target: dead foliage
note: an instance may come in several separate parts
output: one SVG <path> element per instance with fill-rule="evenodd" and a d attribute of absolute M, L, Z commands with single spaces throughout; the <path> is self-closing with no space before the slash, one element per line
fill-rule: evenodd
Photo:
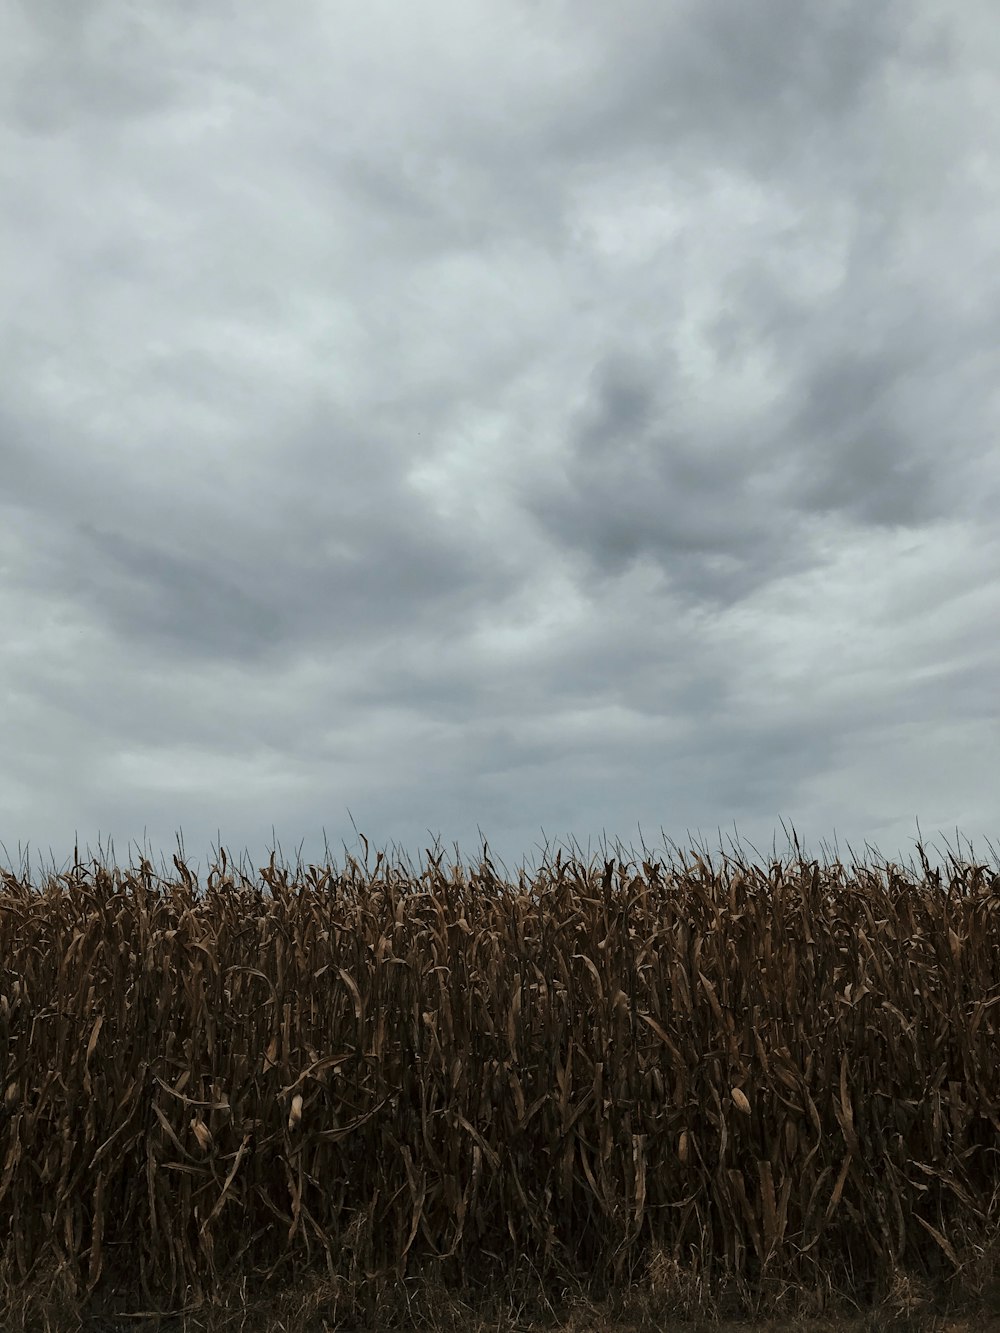
<path fill-rule="evenodd" d="M 290 872 L 272 858 L 253 881 L 220 856 L 204 888 L 176 855 L 176 879 L 80 863 L 39 890 L 4 870 L 0 899 L 0 1321 L 6 1329 L 36 1288 L 52 1309 L 181 1312 L 208 1306 L 223 1292 L 318 1280 L 326 1327 L 388 1316 L 411 1280 L 495 1292 L 528 1267 L 543 1291 L 576 1289 L 628 1311 L 726 1312 L 783 1308 L 806 1292 L 839 1291 L 890 1302 L 915 1289 L 981 1296 L 992 1276 L 1000 1097 L 1000 876 L 954 861 L 949 883 L 923 859 L 923 882 L 899 870 L 773 862 L 767 870 L 728 857 L 718 869 L 699 853 L 679 864 L 546 862 L 534 879 L 501 880 L 487 854 L 473 874 L 431 855 L 420 877 L 366 859 Z"/>

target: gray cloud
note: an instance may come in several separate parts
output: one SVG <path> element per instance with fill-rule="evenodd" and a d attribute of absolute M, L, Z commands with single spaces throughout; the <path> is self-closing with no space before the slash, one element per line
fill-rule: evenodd
<path fill-rule="evenodd" d="M 1 355 L 7 372 L 0 416 L 0 688 L 7 703 L 0 840 L 66 859 L 75 833 L 170 853 L 179 828 L 196 862 L 216 840 L 261 858 L 272 836 L 314 858 L 361 832 L 418 856 L 436 833 L 474 859 L 482 833 L 508 865 L 532 858 L 542 837 L 654 845 L 732 830 L 767 848 L 784 819 L 814 851 L 822 840 L 909 854 L 916 834 L 971 837 L 984 857 L 997 729 L 996 351 L 1000 152 L 995 23 L 984 0 L 944 13 L 932 5 L 708 1 L 492 7 L 441 1 L 408 16 L 386 0 L 337 17 L 324 5 L 137 8 L 100 0 L 10 8 L 0 21 Z"/>

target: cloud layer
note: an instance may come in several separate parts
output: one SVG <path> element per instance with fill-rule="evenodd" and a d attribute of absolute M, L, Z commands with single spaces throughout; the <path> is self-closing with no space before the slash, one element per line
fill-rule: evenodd
<path fill-rule="evenodd" d="M 907 859 L 917 836 L 971 839 L 981 860 L 996 832 L 1000 575 L 997 369 L 1000 208 L 1000 40 L 987 2 L 802 5 L 792 0 L 492 5 L 442 0 L 405 12 L 396 3 L 137 7 L 110 0 L 75 7 L 39 0 L 0 17 L 0 355 L 7 374 L 0 409 L 0 697 L 4 702 L 0 835 L 13 864 L 24 843 L 62 865 L 74 847 L 112 838 L 121 863 L 132 840 L 170 858 L 177 833 L 203 867 L 218 841 L 259 861 L 276 836 L 292 860 L 358 846 L 353 828 L 418 860 L 434 835 L 475 862 L 483 840 L 512 869 L 549 841 L 637 848 L 730 837 L 783 846 L 782 819 L 817 856 L 821 839 Z"/>

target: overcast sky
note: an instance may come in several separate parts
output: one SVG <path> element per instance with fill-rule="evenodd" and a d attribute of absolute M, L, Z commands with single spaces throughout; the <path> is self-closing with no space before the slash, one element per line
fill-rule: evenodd
<path fill-rule="evenodd" d="M 788 854 L 782 820 L 821 861 L 822 845 L 909 861 L 917 840 L 996 863 L 1000 734 L 1000 37 L 993 0 L 813 3 L 796 0 L 459 0 L 131 5 L 122 0 L 23 0 L 0 9 L 0 709 L 0 832 L 7 865 L 71 862 L 74 843 L 169 863 L 178 839 L 204 874 L 219 843 L 260 863 L 276 839 L 288 863 L 364 853 L 356 833 L 419 864 L 432 842 L 476 865 L 484 838 L 510 871 L 564 849 L 740 846 Z"/>

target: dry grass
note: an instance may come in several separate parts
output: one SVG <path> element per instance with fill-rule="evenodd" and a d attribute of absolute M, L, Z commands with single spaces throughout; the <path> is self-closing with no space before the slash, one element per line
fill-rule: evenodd
<path fill-rule="evenodd" d="M 4 1330 L 150 1327 L 229 1330 L 377 1327 L 657 1329 L 744 1317 L 806 1321 L 853 1308 L 864 1327 L 944 1328 L 943 1315 L 1000 1303 L 995 1271 L 1000 1091 L 1000 877 L 955 860 L 946 886 L 920 849 L 923 882 L 898 869 L 772 863 L 766 871 L 736 858 L 586 865 L 557 857 L 532 879 L 501 880 L 487 856 L 470 875 L 432 855 L 419 877 L 385 865 L 287 869 L 271 860 L 252 881 L 222 854 L 203 889 L 177 856 L 176 878 L 81 863 L 39 888 L 1 869 L 0 916 L 0 1325 Z"/>

